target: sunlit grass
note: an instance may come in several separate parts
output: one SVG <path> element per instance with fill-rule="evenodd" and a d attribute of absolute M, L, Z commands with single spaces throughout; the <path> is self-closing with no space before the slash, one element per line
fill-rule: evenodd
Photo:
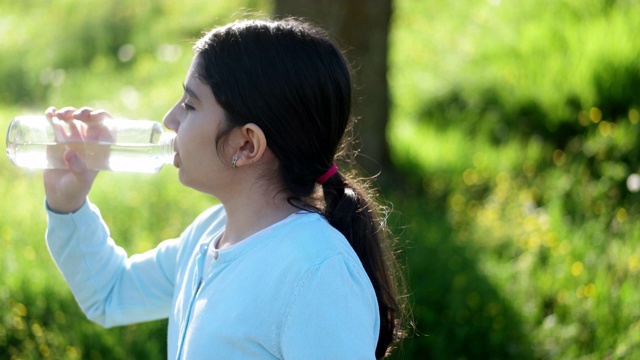
<path fill-rule="evenodd" d="M 471 251 L 478 270 L 522 315 L 522 327 L 531 339 L 533 358 L 634 358 L 640 351 L 637 305 L 638 289 L 638 195 L 627 190 L 624 180 L 638 169 L 638 118 L 633 107 L 621 118 L 599 111 L 604 90 L 596 82 L 596 74 L 609 75 L 611 65 L 638 63 L 638 22 L 632 18 L 639 4 L 625 1 L 612 6 L 600 1 L 522 2 L 492 1 L 470 1 L 459 3 L 405 1 L 397 4 L 395 16 L 399 19 L 413 19 L 394 29 L 392 36 L 392 92 L 395 105 L 389 131 L 395 161 L 411 174 L 422 168 L 422 185 L 428 193 L 446 197 L 446 226 L 451 226 L 451 237 L 437 231 L 416 240 L 435 250 L 456 244 Z M 446 276 L 438 272 L 424 279 L 425 290 L 416 290 L 415 297 L 431 305 L 417 305 L 416 313 L 434 315 L 429 306 L 450 310 L 427 295 L 431 290 L 453 299 L 437 278 Z M 427 320 L 425 341 L 442 357 L 453 353 L 437 345 L 441 322 L 453 321 L 456 316 L 433 319 L 421 314 Z M 568 122 L 575 133 L 559 144 L 539 128 L 553 128 L 560 122 Z M 459 275 L 450 279 L 461 297 L 479 292 L 466 287 L 464 271 L 458 269 Z M 538 114 L 541 123 L 529 133 L 523 131 L 525 116 Z M 417 226 L 424 221 L 434 228 L 433 214 L 424 211 L 424 219 L 412 222 Z M 478 301 L 470 298 L 457 311 L 471 311 Z M 434 260 L 422 251 L 411 264 Z M 534 113 L 510 109 L 534 109 Z"/>

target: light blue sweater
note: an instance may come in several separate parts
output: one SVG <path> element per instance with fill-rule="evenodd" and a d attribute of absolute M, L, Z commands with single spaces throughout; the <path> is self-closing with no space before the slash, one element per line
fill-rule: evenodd
<path fill-rule="evenodd" d="M 234 245 L 219 251 L 207 273 L 203 273 L 204 260 L 211 242 L 224 230 L 226 215 L 222 206 L 215 206 L 202 213 L 178 238 L 162 242 L 153 250 L 127 258 L 127 253 L 113 242 L 96 206 L 88 202 L 75 214 L 63 215 L 47 211 L 49 224 L 46 235 L 49 250 L 69 285 L 78 303 L 89 319 L 108 327 L 165 318 L 169 317 L 168 340 L 168 359 L 373 359 L 379 328 L 379 314 L 374 290 L 359 260 L 345 238 L 320 215 L 304 212 L 296 213 Z"/>

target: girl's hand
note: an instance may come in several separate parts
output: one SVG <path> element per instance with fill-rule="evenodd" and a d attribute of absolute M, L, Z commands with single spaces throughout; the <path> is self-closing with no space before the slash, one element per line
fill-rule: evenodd
<path fill-rule="evenodd" d="M 44 170 L 43 177 L 47 204 L 52 211 L 63 213 L 69 213 L 74 212 L 81 208 L 84 203 L 98 172 L 94 170 L 89 170 L 77 152 L 71 149 L 67 149 L 62 156 L 69 169 L 50 169 Z M 101 123 L 103 119 L 111 118 L 110 114 L 103 110 L 96 110 L 86 107 L 79 109 L 68 107 L 58 110 L 54 106 L 46 110 L 45 115 L 53 121 L 53 117 L 68 123 L 69 132 L 61 131 L 61 127 L 56 128 L 56 140 L 72 140 L 81 142 L 90 141 L 108 140 L 111 135 Z"/>

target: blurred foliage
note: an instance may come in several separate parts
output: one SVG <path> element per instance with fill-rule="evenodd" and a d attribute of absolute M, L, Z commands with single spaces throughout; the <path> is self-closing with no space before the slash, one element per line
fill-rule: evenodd
<path fill-rule="evenodd" d="M 181 84 L 191 60 L 191 47 L 205 30 L 251 14 L 267 14 L 272 6 L 268 0 L 247 0 L 231 3 L 227 2 L 205 3 L 198 1 L 130 1 L 68 0 L 43 1 L 34 0 L 16 2 L 4 1 L 0 3 L 0 34 L 3 40 L 0 44 L 0 52 L 14 55 L 0 57 L 0 103 L 30 108 L 39 107 L 43 104 L 88 105 L 124 112 L 131 117 L 145 117 L 160 119 L 181 90 Z"/>
<path fill-rule="evenodd" d="M 388 190 L 398 212 L 406 212 L 407 266 L 413 292 L 416 336 L 405 343 L 405 358 L 466 359 L 486 358 L 589 359 L 637 358 L 640 354 L 639 261 L 640 115 L 640 50 L 639 23 L 633 18 L 640 8 L 638 1 L 486 1 L 456 2 L 397 2 L 395 18 L 405 20 L 395 28 L 391 42 L 394 113 L 389 131 L 395 161 L 406 174 L 405 189 Z"/>
<path fill-rule="evenodd" d="M 635 358 L 640 356 L 640 204 L 640 142 L 640 23 L 635 19 L 640 3 L 635 0 L 506 1 L 502 0 L 433 1 L 395 0 L 392 26 L 389 76 L 393 102 L 388 134 L 395 162 L 404 174 L 395 184 L 383 184 L 383 193 L 394 206 L 389 222 L 403 244 L 414 330 L 393 357 L 400 359 L 602 359 Z M 179 1 L 34 1 L 0 1 L 0 52 L 14 55 L 0 57 L 0 124 L 5 126 L 17 114 L 42 111 L 48 104 L 102 107 L 129 117 L 160 119 L 180 95 L 183 78 L 191 58 L 191 43 L 203 30 L 252 13 L 270 13 L 271 1 L 214 2 Z M 4 274 L 0 294 L 0 357 L 11 359 L 139 359 L 161 359 L 166 357 L 166 323 L 162 321 L 105 330 L 85 320 L 49 256 L 43 238 L 46 223 L 40 174 L 15 168 L 5 159 L 0 162 L 0 193 L 5 205 L 0 211 L 0 270 Z M 91 193 L 117 241 L 131 253 L 147 250 L 163 239 L 176 236 L 200 212 L 216 200 L 177 185 L 175 169 L 169 167 L 154 176 L 102 173 Z"/>

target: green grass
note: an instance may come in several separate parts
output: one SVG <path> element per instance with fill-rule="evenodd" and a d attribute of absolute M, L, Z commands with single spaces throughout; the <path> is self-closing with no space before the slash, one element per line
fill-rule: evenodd
<path fill-rule="evenodd" d="M 393 190 L 396 207 L 416 216 L 408 221 L 408 229 L 403 236 L 413 248 L 407 251 L 408 265 L 412 275 L 415 304 L 414 312 L 421 337 L 408 342 L 407 357 L 450 358 L 636 358 L 640 352 L 637 303 L 638 273 L 638 194 L 629 192 L 624 183 L 630 174 L 639 172 L 638 151 L 638 76 L 638 26 L 632 14 L 640 8 L 638 2 L 562 1 L 526 1 L 410 2 L 397 2 L 396 17 L 400 20 L 392 35 L 392 88 L 395 105 L 389 129 L 394 161 L 407 173 L 415 195 Z M 450 327 L 466 329 L 471 319 L 454 315 L 466 313 L 482 317 L 471 321 L 477 333 L 442 337 Z M 514 312 L 496 313 L 495 304 L 504 305 Z M 506 332 L 496 326 L 506 319 L 511 326 Z M 492 347 L 491 336 L 503 336 L 498 346 Z M 456 346 L 461 338 L 469 342 Z M 470 272 L 476 280 L 469 284 Z"/>
<path fill-rule="evenodd" d="M 492 0 L 444 1 L 395 0 L 392 26 L 389 76 L 393 103 L 388 133 L 394 163 L 404 175 L 396 184 L 385 184 L 382 192 L 394 205 L 389 221 L 402 242 L 415 330 L 394 357 L 406 359 L 602 359 L 635 358 L 640 356 L 640 224 L 640 195 L 625 188 L 628 175 L 640 172 L 640 45 L 637 1 L 524 0 L 519 2 Z M 254 12 L 269 13 L 270 1 L 245 1 L 240 4 L 157 1 L 123 5 L 119 2 L 57 0 L 46 3 L 30 1 L 0 3 L 0 52 L 0 68 L 0 126 L 5 128 L 14 115 L 42 112 L 49 104 L 104 107 L 118 115 L 159 120 L 176 100 L 191 57 L 191 43 L 202 30 Z M 4 275 L 0 293 L 0 357 L 12 359 L 68 358 L 91 359 L 165 358 L 165 321 L 107 330 L 85 320 L 49 256 L 43 238 L 46 225 L 41 173 L 14 168 L 6 158 L 0 160 L 0 193 L 4 205 L 0 209 L 0 269 Z M 101 173 L 90 196 L 100 206 L 116 240 L 131 253 L 151 249 L 159 240 L 175 236 L 214 200 L 178 185 L 175 168 L 166 167 L 157 175 Z"/>

